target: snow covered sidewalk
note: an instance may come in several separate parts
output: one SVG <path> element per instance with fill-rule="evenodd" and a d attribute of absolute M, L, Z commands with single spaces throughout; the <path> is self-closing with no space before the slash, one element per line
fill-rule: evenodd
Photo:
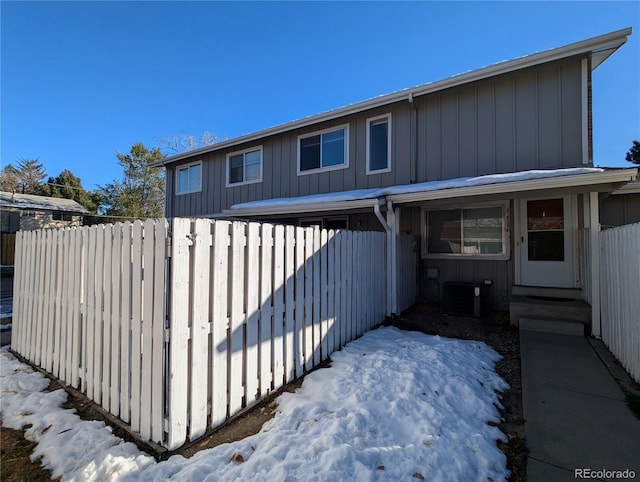
<path fill-rule="evenodd" d="M 386 480 L 499 481 L 507 478 L 506 459 L 495 443 L 505 436 L 495 427 L 486 423 L 499 421 L 497 390 L 504 390 L 508 386 L 493 370 L 499 355 L 483 343 L 448 339 L 390 328 L 381 328 L 370 332 L 333 355 L 331 367 L 310 373 L 297 393 L 284 393 L 277 400 L 277 415 L 265 424 L 261 432 L 243 440 L 202 451 L 188 460 L 180 455 L 158 463 L 151 457 L 113 435 L 102 422 L 81 421 L 73 411 L 59 408 L 66 399 L 65 391 L 41 392 L 48 384 L 48 379 L 18 361 L 4 348 L 0 353 L 1 381 L 0 411 L 4 426 L 17 429 L 27 426 L 26 437 L 39 443 L 32 457 L 42 457 L 42 462 L 53 474 L 67 480 L 190 480 L 258 480 L 301 481 Z"/>

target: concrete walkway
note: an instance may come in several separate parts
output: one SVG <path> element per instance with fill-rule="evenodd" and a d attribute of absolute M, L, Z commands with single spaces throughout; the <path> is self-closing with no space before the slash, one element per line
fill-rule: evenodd
<path fill-rule="evenodd" d="M 576 476 L 575 469 L 635 471 L 635 480 L 640 480 L 640 421 L 627 406 L 624 394 L 587 339 L 581 336 L 523 330 L 520 333 L 525 432 L 527 444 L 530 451 L 527 469 L 529 482 L 574 481 L 581 478 Z M 617 480 L 614 474 L 598 474 L 597 480 Z"/>

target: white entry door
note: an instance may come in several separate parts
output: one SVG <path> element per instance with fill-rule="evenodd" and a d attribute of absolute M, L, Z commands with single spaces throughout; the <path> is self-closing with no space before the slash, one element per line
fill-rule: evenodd
<path fill-rule="evenodd" d="M 574 229 L 576 221 L 573 208 L 574 196 L 559 196 L 559 197 L 539 199 L 524 199 L 521 203 L 520 249 L 521 271 L 521 284 L 527 286 L 538 286 L 571 288 L 575 286 L 574 271 Z"/>

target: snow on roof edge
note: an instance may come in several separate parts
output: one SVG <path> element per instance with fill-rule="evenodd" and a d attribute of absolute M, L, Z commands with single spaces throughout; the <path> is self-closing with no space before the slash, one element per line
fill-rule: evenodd
<path fill-rule="evenodd" d="M 391 186 L 383 188 L 363 189 L 285 198 L 278 198 L 246 202 L 232 205 L 228 211 L 236 211 L 252 209 L 261 209 L 297 205 L 309 205 L 321 203 L 344 202 L 378 198 L 395 195 L 477 186 L 556 177 L 604 172 L 603 168 L 567 168 L 551 170 L 534 170 L 500 174 L 493 174 L 481 176 L 456 178 L 440 181 L 429 181 L 420 183 Z"/>

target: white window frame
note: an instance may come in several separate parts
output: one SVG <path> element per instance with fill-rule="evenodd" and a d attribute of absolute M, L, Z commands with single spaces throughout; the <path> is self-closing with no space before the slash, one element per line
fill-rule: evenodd
<path fill-rule="evenodd" d="M 435 259 L 464 259 L 487 260 L 510 260 L 510 200 L 503 201 L 473 204 L 437 205 L 423 206 L 421 210 L 422 243 L 421 252 L 422 258 Z M 456 210 L 491 208 L 496 207 L 501 207 L 503 212 L 502 241 L 503 253 L 495 254 L 461 253 L 428 253 L 428 229 L 427 216 L 429 211 Z"/>
<path fill-rule="evenodd" d="M 233 187 L 263 182 L 263 146 L 260 145 L 227 154 L 226 159 L 226 187 Z M 232 183 L 230 180 L 231 173 L 230 158 L 242 154 L 243 156 L 243 179 L 246 172 L 245 156 L 247 153 L 259 151 L 260 155 L 260 162 L 259 177 L 258 179 Z"/>
<path fill-rule="evenodd" d="M 297 175 L 299 176 L 329 171 L 345 169 L 349 167 L 349 124 L 342 124 L 344 125 L 335 126 L 321 130 L 308 133 L 302 134 L 297 137 Z M 344 152 L 344 163 L 337 165 L 325 167 L 320 166 L 319 168 L 301 171 L 301 158 L 300 141 L 303 139 L 315 136 L 321 136 L 324 134 L 344 129 L 345 133 Z M 320 161 L 322 164 L 322 150 L 320 156 Z"/>
<path fill-rule="evenodd" d="M 366 175 L 371 175 L 391 172 L 392 168 L 391 167 L 392 161 L 391 156 L 392 148 L 391 150 L 392 136 L 392 117 L 391 113 L 378 116 L 369 118 L 368 117 L 366 125 Z M 387 168 L 383 169 L 372 170 L 370 164 L 370 133 L 371 125 L 383 119 L 386 119 L 388 127 L 387 146 L 387 161 L 388 163 Z"/>
<path fill-rule="evenodd" d="M 194 162 L 182 165 L 176 167 L 175 172 L 175 189 L 176 195 L 181 195 L 199 192 L 203 191 L 202 190 L 202 181 L 204 173 L 203 170 L 203 162 L 201 161 Z M 200 177 L 198 186 L 195 190 L 182 191 L 178 190 L 180 185 L 179 180 L 180 171 L 187 170 L 192 167 L 200 164 Z"/>

